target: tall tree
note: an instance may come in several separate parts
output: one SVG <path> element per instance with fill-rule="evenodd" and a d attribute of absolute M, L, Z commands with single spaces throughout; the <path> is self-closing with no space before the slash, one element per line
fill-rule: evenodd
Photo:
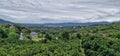
<path fill-rule="evenodd" d="M 62 33 L 62 39 L 66 41 L 67 40 L 69 40 L 69 32 L 66 30 L 65 29 Z"/>

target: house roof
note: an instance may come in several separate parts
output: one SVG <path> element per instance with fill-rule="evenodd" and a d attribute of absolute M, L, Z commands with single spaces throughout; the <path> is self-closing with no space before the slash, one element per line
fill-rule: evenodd
<path fill-rule="evenodd" d="M 32 32 L 29 34 L 38 34 L 36 32 Z"/>

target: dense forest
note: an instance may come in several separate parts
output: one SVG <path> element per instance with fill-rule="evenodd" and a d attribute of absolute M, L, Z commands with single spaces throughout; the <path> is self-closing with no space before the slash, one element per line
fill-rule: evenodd
<path fill-rule="evenodd" d="M 15 24 L 14 27 L 10 27 L 12 26 L 8 24 L 1 24 L 0 27 L 0 56 L 120 56 L 120 25 L 118 24 L 101 25 L 91 26 L 83 26 L 65 27 L 56 27 L 52 28 L 52 27 L 45 28 L 39 27 L 40 28 L 34 27 L 30 28 L 24 27 L 18 26 L 20 25 Z M 38 38 L 33 38 L 30 36 L 30 32 L 37 32 L 38 34 Z M 18 39 L 20 38 L 20 34 L 22 31 L 24 38 L 23 40 Z"/>

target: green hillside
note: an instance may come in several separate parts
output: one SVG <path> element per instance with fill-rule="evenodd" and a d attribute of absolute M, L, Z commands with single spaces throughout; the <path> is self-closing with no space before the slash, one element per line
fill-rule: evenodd
<path fill-rule="evenodd" d="M 94 26 L 79 27 L 81 26 L 74 27 L 65 27 L 47 28 L 38 28 L 38 27 L 30 28 L 20 27 L 19 25 L 15 25 L 14 24 L 15 28 L 11 28 L 11 25 L 0 25 L 0 56 L 120 56 L 120 25 L 118 24 L 111 24 L 110 25 Z M 38 34 L 38 38 L 32 38 L 30 35 L 31 32 L 37 32 Z M 19 39 L 21 31 L 23 33 L 24 39 L 22 40 Z"/>

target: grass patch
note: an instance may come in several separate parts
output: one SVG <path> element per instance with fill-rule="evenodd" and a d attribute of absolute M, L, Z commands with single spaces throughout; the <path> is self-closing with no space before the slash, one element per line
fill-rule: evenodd
<path fill-rule="evenodd" d="M 37 42 L 43 40 L 43 38 L 32 38 L 32 41 L 36 41 Z"/>

